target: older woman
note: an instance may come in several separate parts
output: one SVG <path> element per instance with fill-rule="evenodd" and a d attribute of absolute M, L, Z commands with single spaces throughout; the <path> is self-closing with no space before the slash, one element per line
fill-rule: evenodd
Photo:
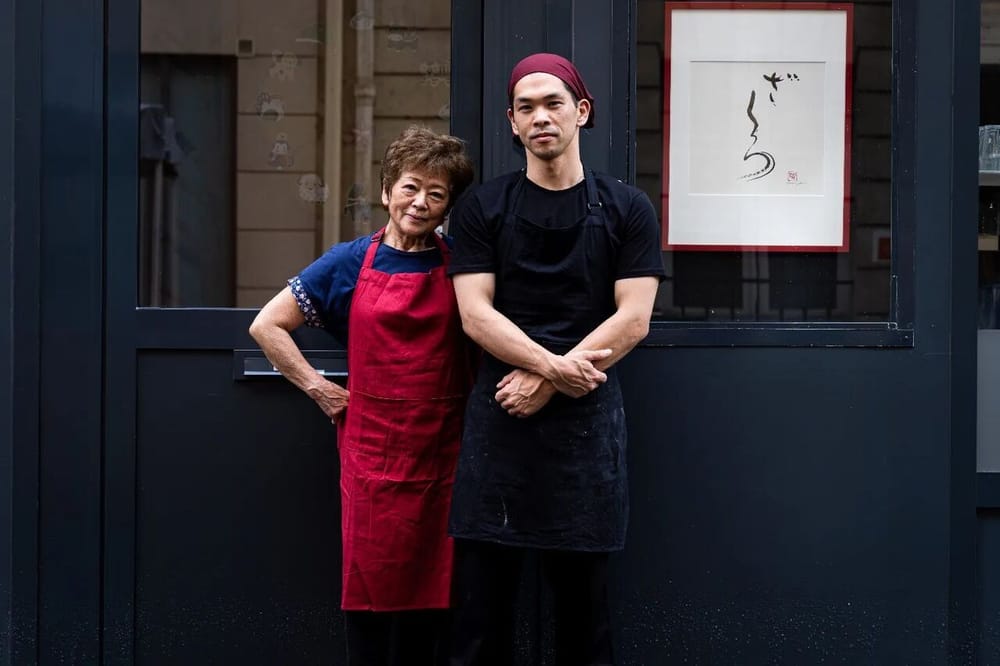
<path fill-rule="evenodd" d="M 446 272 L 450 243 L 435 232 L 458 195 L 470 184 L 474 171 L 459 139 L 412 126 L 389 145 L 382 163 L 382 202 L 388 213 L 388 225 L 374 234 L 336 245 L 297 276 L 259 312 L 249 331 L 276 368 L 317 403 L 338 428 L 341 475 L 343 560 L 342 606 L 345 617 L 349 665 L 437 664 L 447 652 L 441 644 L 448 622 L 453 545 L 445 532 L 465 400 L 472 381 L 469 347 L 462 330 L 453 289 Z M 347 345 L 348 375 L 347 390 L 321 377 L 304 358 L 288 333 L 303 324 L 324 327 Z"/>

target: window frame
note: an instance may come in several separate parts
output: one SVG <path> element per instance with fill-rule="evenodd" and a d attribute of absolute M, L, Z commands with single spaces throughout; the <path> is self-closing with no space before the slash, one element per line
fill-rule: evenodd
<path fill-rule="evenodd" d="M 647 347 L 715 347 L 855 347 L 910 348 L 914 346 L 914 327 L 915 277 L 914 270 L 916 202 L 915 170 L 911 166 L 916 158 L 914 112 L 916 105 L 916 7 L 909 3 L 893 0 L 891 8 L 892 44 L 891 138 L 890 229 L 891 245 L 889 318 L 883 322 L 752 322 L 742 321 L 720 322 L 652 320 L 648 337 L 641 344 Z M 632 89 L 629 112 L 630 131 L 635 135 L 636 125 L 637 34 L 635 12 L 632 17 L 629 72 Z M 630 182 L 635 183 L 637 153 L 633 140 L 628 165 Z"/>

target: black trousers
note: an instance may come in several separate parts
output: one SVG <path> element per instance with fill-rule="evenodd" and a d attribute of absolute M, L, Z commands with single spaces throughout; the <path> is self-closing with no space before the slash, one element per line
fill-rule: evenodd
<path fill-rule="evenodd" d="M 456 567 L 453 580 L 455 609 L 450 666 L 513 666 L 514 615 L 522 568 L 527 549 L 467 540 L 456 540 Z M 542 578 L 552 592 L 554 619 L 556 666 L 608 666 L 612 664 L 612 642 L 607 592 L 608 554 L 544 550 L 537 550 Z"/>
<path fill-rule="evenodd" d="M 448 653 L 451 613 L 447 610 L 414 610 L 390 612 L 345 611 L 344 615 L 347 649 L 347 666 L 446 666 Z"/>

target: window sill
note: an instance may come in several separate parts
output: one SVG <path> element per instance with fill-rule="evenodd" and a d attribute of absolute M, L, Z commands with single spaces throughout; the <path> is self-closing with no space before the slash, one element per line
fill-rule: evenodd
<path fill-rule="evenodd" d="M 655 321 L 651 324 L 650 333 L 640 346 L 647 347 L 813 347 L 912 348 L 914 343 L 914 331 L 910 329 L 901 329 L 892 323 L 810 322 L 675 322 Z"/>

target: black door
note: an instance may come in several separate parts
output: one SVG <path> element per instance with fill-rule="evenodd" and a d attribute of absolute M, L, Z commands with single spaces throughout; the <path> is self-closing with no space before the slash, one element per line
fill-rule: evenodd
<path fill-rule="evenodd" d="M 387 142 L 410 122 L 448 129 L 450 21 L 449 2 L 405 3 L 295 2 L 291 7 L 274 3 L 213 3 L 211 7 L 179 6 L 169 2 L 126 0 L 107 3 L 108 162 L 106 247 L 107 343 L 104 571 L 105 658 L 130 663 L 339 664 L 345 655 L 340 616 L 340 507 L 335 429 L 312 402 L 274 372 L 246 332 L 258 307 L 332 243 L 371 231 L 384 221 L 378 202 L 378 162 Z M 345 379 L 345 351 L 326 333 L 303 329 L 295 337 L 309 359 L 335 382 Z"/>
<path fill-rule="evenodd" d="M 269 368 L 246 333 L 255 311 L 240 307 L 238 256 L 246 236 L 261 232 L 240 227 L 238 188 L 271 175 L 266 152 L 257 169 L 239 169 L 241 142 L 281 132 L 280 123 L 300 127 L 318 121 L 287 114 L 279 121 L 255 112 L 257 91 L 238 84 L 255 73 L 266 87 L 272 54 L 243 53 L 240 17 L 219 6 L 194 13 L 168 4 L 127 1 L 107 3 L 107 100 L 106 319 L 106 438 L 104 465 L 104 659 L 110 663 L 328 663 L 343 651 L 337 618 L 339 579 L 339 507 L 334 430 L 324 417 Z M 299 343 L 332 368 L 343 359 L 327 337 L 302 335 Z M 273 175 L 291 188 L 308 169 Z M 315 86 L 316 68 L 298 70 L 301 86 Z M 319 61 L 315 19 L 305 48 Z M 224 49 L 213 28 L 237 35 Z M 317 236 L 297 256 L 311 255 L 319 248 Z M 279 245 L 290 232 L 273 234 Z"/>

